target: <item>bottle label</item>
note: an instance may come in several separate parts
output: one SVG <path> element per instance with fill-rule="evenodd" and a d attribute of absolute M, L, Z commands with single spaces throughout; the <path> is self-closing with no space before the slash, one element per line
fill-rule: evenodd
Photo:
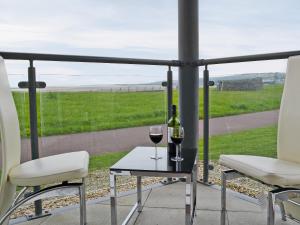
<path fill-rule="evenodd" d="M 172 128 L 168 127 L 168 131 L 167 135 L 168 139 L 168 143 L 172 143 L 171 136 L 171 129 Z"/>
<path fill-rule="evenodd" d="M 167 133 L 168 139 L 168 153 L 170 158 L 175 157 L 176 155 L 176 145 L 172 142 L 171 137 L 171 127 L 168 127 L 168 135 Z"/>

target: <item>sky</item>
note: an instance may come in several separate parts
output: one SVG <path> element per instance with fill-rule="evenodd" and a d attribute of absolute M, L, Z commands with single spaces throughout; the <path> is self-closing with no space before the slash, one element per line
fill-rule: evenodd
<path fill-rule="evenodd" d="M 178 59 L 177 40 L 177 0 L 84 0 L 39 0 L 0 0 L 0 51 L 32 52 L 45 53 L 87 55 L 163 59 Z M 200 58 L 213 58 L 282 51 L 300 50 L 300 0 L 199 0 L 199 52 Z M 115 65 L 72 63 L 36 62 L 35 65 L 39 74 L 90 75 L 123 75 L 135 77 L 144 76 L 154 81 L 165 76 L 167 68 L 154 66 Z M 216 76 L 239 73 L 264 72 L 277 72 L 285 71 L 286 64 L 285 60 L 273 61 L 232 64 L 210 67 L 211 75 Z M 7 69 L 10 74 L 22 74 L 27 72 L 28 62 L 7 61 Z"/>

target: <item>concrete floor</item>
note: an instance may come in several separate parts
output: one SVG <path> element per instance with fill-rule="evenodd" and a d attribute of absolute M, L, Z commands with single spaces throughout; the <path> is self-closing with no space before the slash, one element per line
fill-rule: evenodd
<path fill-rule="evenodd" d="M 143 192 L 143 212 L 138 215 L 134 215 L 130 224 L 143 225 L 175 225 L 184 224 L 184 195 L 185 187 L 183 183 L 174 183 L 176 184 L 152 188 Z M 266 225 L 266 210 L 261 206 L 257 204 L 256 200 L 243 195 L 232 192 L 228 192 L 228 224 L 233 225 Z M 213 225 L 219 224 L 220 210 L 220 192 L 217 187 L 210 187 L 198 184 L 197 210 L 194 224 Z M 78 207 L 72 207 L 61 210 L 55 211 L 52 216 L 27 222 L 22 222 L 18 221 L 19 225 L 74 225 L 79 224 L 79 212 Z M 88 225 L 110 225 L 110 208 L 109 201 L 107 198 L 88 202 L 87 209 L 87 217 Z M 136 199 L 136 195 L 132 193 L 118 198 L 118 218 L 119 224 L 124 219 L 134 203 Z M 282 222 L 277 214 L 276 225 L 296 225 L 297 223 L 290 221 Z M 15 224 L 17 221 L 10 221 Z"/>

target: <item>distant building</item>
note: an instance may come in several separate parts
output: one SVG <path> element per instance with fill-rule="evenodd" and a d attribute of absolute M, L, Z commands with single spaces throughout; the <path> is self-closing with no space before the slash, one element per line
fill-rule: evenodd
<path fill-rule="evenodd" d="M 283 73 L 274 73 L 274 75 L 272 76 L 267 77 L 263 78 L 263 83 L 266 84 L 283 84 L 285 79 L 285 75 L 284 77 Z"/>
<path fill-rule="evenodd" d="M 253 91 L 262 89 L 264 84 L 263 85 L 263 80 L 261 77 L 257 77 L 257 78 L 248 79 L 232 80 L 220 80 L 217 84 L 217 90 L 222 91 L 246 91 L 253 90 Z"/>

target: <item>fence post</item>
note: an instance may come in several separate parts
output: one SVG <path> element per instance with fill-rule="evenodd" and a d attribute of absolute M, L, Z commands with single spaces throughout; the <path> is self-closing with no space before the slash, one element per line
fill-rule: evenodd
<path fill-rule="evenodd" d="M 214 82 L 209 80 L 209 70 L 207 69 L 207 65 L 205 65 L 205 68 L 203 72 L 203 118 L 203 166 L 203 181 L 204 183 L 208 183 L 209 175 L 209 170 L 213 167 L 209 165 L 209 87 L 214 85 Z"/>
<path fill-rule="evenodd" d="M 36 79 L 35 67 L 33 65 L 33 60 L 30 60 L 30 65 L 28 68 L 28 81 L 22 81 L 18 83 L 19 88 L 26 88 L 28 89 L 29 99 L 29 109 L 30 129 L 31 151 L 32 160 L 40 158 L 39 157 L 38 132 L 37 119 L 36 92 L 36 88 L 45 88 L 47 83 L 43 82 L 37 82 Z M 42 210 L 42 200 L 38 200 L 34 202 L 35 210 L 35 215 L 31 217 L 28 218 L 30 219 L 37 218 L 43 216 L 44 216 Z M 40 190 L 40 186 L 36 186 L 35 188 L 34 186 L 34 192 L 36 192 Z"/>
<path fill-rule="evenodd" d="M 167 121 L 166 123 L 168 124 L 168 122 L 172 116 L 172 112 L 173 98 L 173 74 L 171 68 L 171 66 L 168 67 L 167 76 L 167 102 L 168 106 Z M 171 183 L 172 182 L 172 178 L 167 178 L 167 183 Z M 167 133 L 167 138 L 169 134 Z M 168 130 L 166 131 L 168 132 Z"/>
<path fill-rule="evenodd" d="M 30 60 L 30 65 L 28 69 L 28 81 L 29 99 L 29 103 L 30 123 L 30 131 L 31 147 L 31 151 L 32 159 L 36 159 L 39 158 L 39 153 L 38 136 L 37 117 L 36 96 L 36 77 L 35 68 L 33 65 L 33 60 Z M 35 208 L 35 216 L 39 216 L 42 215 L 42 200 L 38 200 L 34 202 Z M 41 187 L 37 186 L 35 187 L 34 188 L 34 192 L 39 191 Z"/>
<path fill-rule="evenodd" d="M 209 78 L 209 72 L 207 68 L 207 65 L 205 65 L 205 69 L 203 72 L 203 182 L 206 183 L 208 182 L 209 170 L 209 88 L 208 84 Z"/>
<path fill-rule="evenodd" d="M 171 66 L 169 66 L 169 68 L 167 72 L 167 97 L 168 109 L 167 120 L 169 120 L 171 118 L 172 114 L 173 95 L 173 76 L 171 68 Z"/>

